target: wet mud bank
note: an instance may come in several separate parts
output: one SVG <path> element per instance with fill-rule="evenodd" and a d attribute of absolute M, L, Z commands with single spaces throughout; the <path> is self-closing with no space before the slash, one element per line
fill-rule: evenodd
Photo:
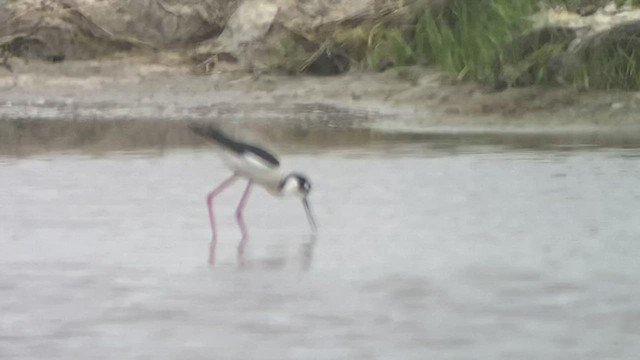
<path fill-rule="evenodd" d="M 7 156 L 20 156 L 50 151 L 84 151 L 161 150 L 171 148 L 204 146 L 203 141 L 186 130 L 188 121 L 203 121 L 217 124 L 236 135 L 282 150 L 312 151 L 319 148 L 377 146 L 383 143 L 390 144 L 412 142 L 437 145 L 504 145 L 520 147 L 595 146 L 640 147 L 640 128 L 635 117 L 640 101 L 634 94 L 591 93 L 581 94 L 571 90 L 547 89 L 512 89 L 498 94 L 474 85 L 445 83 L 438 72 L 421 69 L 396 69 L 383 73 L 352 73 L 337 77 L 290 77 L 254 74 L 221 74 L 209 76 L 192 75 L 187 69 L 163 61 L 138 63 L 128 60 L 66 62 L 54 65 L 34 62 L 17 66 L 13 73 L 0 73 L 0 154 Z"/>

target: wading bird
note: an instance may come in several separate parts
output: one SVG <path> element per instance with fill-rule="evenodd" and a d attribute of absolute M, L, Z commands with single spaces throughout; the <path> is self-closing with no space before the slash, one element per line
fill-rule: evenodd
<path fill-rule="evenodd" d="M 221 156 L 225 164 L 233 171 L 233 175 L 224 181 L 206 196 L 206 200 L 211 228 L 212 236 L 210 247 L 209 264 L 213 265 L 215 261 L 215 253 L 217 242 L 217 233 L 214 216 L 213 201 L 215 197 L 241 177 L 246 178 L 248 182 L 240 201 L 236 210 L 236 219 L 241 231 L 242 237 L 238 247 L 238 257 L 241 262 L 248 236 L 243 217 L 243 211 L 247 203 L 252 185 L 256 184 L 261 186 L 274 196 L 294 196 L 301 199 L 310 225 L 314 235 L 317 230 L 316 223 L 309 205 L 308 197 L 311 189 L 311 184 L 306 176 L 295 172 L 285 173 L 281 170 L 279 160 L 270 152 L 258 146 L 237 141 L 232 139 L 215 127 L 197 123 L 192 123 L 188 126 L 196 134 L 207 139 L 212 140 L 222 148 Z"/>

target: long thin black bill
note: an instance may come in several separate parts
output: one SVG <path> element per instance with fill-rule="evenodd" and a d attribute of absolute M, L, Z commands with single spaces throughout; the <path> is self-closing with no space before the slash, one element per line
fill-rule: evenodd
<path fill-rule="evenodd" d="M 313 232 L 316 233 L 317 231 L 317 226 L 307 198 L 302 199 L 308 220 Z"/>

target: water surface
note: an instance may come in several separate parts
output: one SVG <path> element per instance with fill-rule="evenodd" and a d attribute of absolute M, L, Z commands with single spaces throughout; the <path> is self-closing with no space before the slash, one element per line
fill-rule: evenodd
<path fill-rule="evenodd" d="M 212 151 L 172 151 L 161 155 L 113 154 L 108 156 L 54 155 L 0 161 L 0 359 L 417 359 L 634 359 L 640 352 L 640 223 L 637 210 L 640 206 L 640 150 L 517 151 L 483 148 L 450 150 L 408 146 L 374 150 L 288 155 L 284 164 L 307 173 L 313 180 L 312 202 L 321 229 L 309 271 L 304 271 L 304 252 L 310 233 L 299 201 L 274 199 L 261 190 L 254 191 L 245 215 L 250 233 L 246 268 L 238 269 L 234 251 L 240 236 L 233 214 L 244 185 L 239 183 L 219 198 L 217 205 L 220 236 L 217 268 L 206 267 L 209 230 L 203 195 L 229 175 Z"/>

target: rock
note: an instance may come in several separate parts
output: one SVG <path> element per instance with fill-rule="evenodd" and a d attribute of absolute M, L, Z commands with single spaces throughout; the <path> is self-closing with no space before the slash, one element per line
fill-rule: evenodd
<path fill-rule="evenodd" d="M 81 0 L 70 1 L 37 0 L 5 1 L 0 0 L 0 19 L 6 16 L 5 26 L 0 28 L 0 38 L 22 34 L 11 44 L 14 55 L 30 58 L 36 58 L 53 61 L 68 59 L 87 59 L 100 57 L 116 52 L 135 48 L 152 49 L 172 49 L 187 46 L 219 34 L 231 12 L 235 7 L 237 0 Z"/>
<path fill-rule="evenodd" d="M 232 15 L 226 24 L 222 33 L 219 37 L 211 42 L 211 44 L 204 44 L 198 47 L 196 52 L 205 52 L 214 50 L 234 53 L 238 51 L 244 46 L 262 40 L 273 24 L 276 15 L 279 9 L 279 5 L 273 1 L 255 0 L 249 0 L 242 3 Z"/>
<path fill-rule="evenodd" d="M 242 3 L 231 16 L 219 37 L 210 40 L 202 43 L 195 49 L 196 57 L 200 59 L 198 62 L 199 67 L 204 67 L 203 71 L 206 72 L 217 65 L 221 61 L 225 61 L 219 56 L 222 54 L 233 59 L 233 63 L 238 64 L 241 69 L 245 64 L 238 61 L 246 56 L 245 49 L 252 44 L 261 41 L 266 35 L 273 25 L 275 17 L 279 10 L 279 6 L 275 1 L 253 0 L 247 0 Z"/>
<path fill-rule="evenodd" d="M 0 20 L 6 25 L 0 28 L 0 61 L 7 52 L 14 56 L 47 60 L 53 62 L 75 59 L 90 59 L 130 50 L 146 50 L 149 54 L 161 50 L 183 50 L 184 58 L 191 55 L 196 62 L 207 67 L 220 63 L 234 63 L 246 70 L 269 69 L 270 54 L 280 46 L 285 38 L 292 38 L 302 51 L 298 64 L 291 66 L 296 72 L 309 72 L 319 74 L 333 74 L 348 71 L 351 60 L 339 48 L 327 43 L 336 28 L 343 24 L 356 26 L 359 22 L 385 15 L 391 15 L 386 20 L 398 20 L 400 24 L 408 24 L 407 19 L 415 18 L 414 3 L 429 4 L 431 0 L 18 0 L 0 0 Z"/>

